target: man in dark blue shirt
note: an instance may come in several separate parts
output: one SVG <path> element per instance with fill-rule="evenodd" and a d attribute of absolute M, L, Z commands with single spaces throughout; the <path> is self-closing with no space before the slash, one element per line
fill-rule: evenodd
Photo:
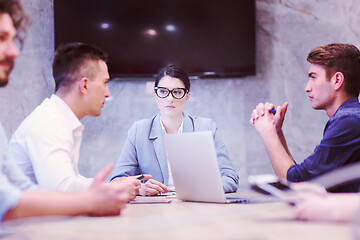
<path fill-rule="evenodd" d="M 360 161 L 360 106 L 358 98 L 360 89 L 360 52 L 355 46 L 348 44 L 328 44 L 330 45 L 320 46 L 312 50 L 309 54 L 307 60 L 311 65 L 308 74 L 309 80 L 305 89 L 311 102 L 312 107 L 317 110 L 320 109 L 325 110 L 330 119 L 325 126 L 323 138 L 312 154 L 300 164 L 296 164 L 290 153 L 284 136 L 281 128 L 283 123 L 288 104 L 287 102 L 276 108 L 276 113 L 274 114 L 269 111 L 274 109 L 274 105 L 270 103 L 259 103 L 253 112 L 250 122 L 259 133 L 263 140 L 275 172 L 280 178 L 286 178 L 290 181 L 295 182 L 305 181 L 348 164 Z M 344 192 L 359 191 L 359 184 L 355 184 L 335 190 Z"/>

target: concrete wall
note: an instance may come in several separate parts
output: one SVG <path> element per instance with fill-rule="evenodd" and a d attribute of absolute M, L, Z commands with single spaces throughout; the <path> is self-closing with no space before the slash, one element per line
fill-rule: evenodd
<path fill-rule="evenodd" d="M 334 42 L 352 43 L 359 47 L 360 31 L 358 27 L 360 22 L 360 6 L 356 0 L 327 0 L 321 1 L 305 0 L 301 1 L 291 0 L 257 0 L 257 75 L 238 79 L 201 79 L 192 81 L 191 101 L 186 106 L 186 111 L 195 115 L 207 117 L 214 119 L 227 146 L 240 177 L 240 186 L 246 186 L 248 174 L 273 173 L 271 166 L 262 142 L 258 134 L 248 122 L 253 108 L 261 101 L 269 101 L 279 105 L 286 101 L 290 103 L 284 126 L 285 135 L 294 158 L 299 162 L 309 155 L 320 140 L 327 117 L 323 111 L 314 111 L 311 107 L 304 89 L 307 81 L 307 72 L 309 65 L 305 60 L 308 52 L 316 46 Z M 54 86 L 51 76 L 51 60 L 54 49 L 53 0 L 32 0 L 23 2 L 33 21 L 21 56 L 17 61 L 9 86 L 0 90 L 1 101 L 0 106 L 1 114 L 0 119 L 10 136 L 23 119 L 46 97 L 52 93 Z M 93 176 L 109 162 L 116 162 L 127 134 L 127 130 L 135 120 L 150 117 L 158 112 L 151 91 L 152 83 L 144 81 L 131 82 L 121 81 L 114 81 L 109 83 L 113 101 L 106 103 L 100 118 L 86 117 L 82 121 L 85 126 L 79 164 L 81 173 L 86 176 Z"/>

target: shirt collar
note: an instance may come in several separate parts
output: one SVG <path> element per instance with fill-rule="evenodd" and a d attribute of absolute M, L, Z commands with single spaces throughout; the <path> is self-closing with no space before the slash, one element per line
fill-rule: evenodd
<path fill-rule="evenodd" d="M 71 109 L 61 98 L 54 94 L 52 94 L 50 98 L 50 102 L 51 100 L 60 110 L 64 115 L 65 118 L 68 119 L 73 129 L 81 128 L 79 129 L 83 130 L 84 128 L 84 126 L 76 116 L 75 114 Z"/>
<path fill-rule="evenodd" d="M 350 107 L 354 104 L 359 104 L 359 99 L 358 97 L 354 97 L 352 98 L 351 98 L 342 103 L 340 106 L 336 111 L 333 116 L 337 115 L 335 114 L 340 110 L 338 109 L 342 109 L 345 108 Z"/>
<path fill-rule="evenodd" d="M 159 118 L 163 134 L 167 134 L 165 127 L 161 121 L 161 118 Z M 183 131 L 183 118 L 180 126 L 177 132 L 178 133 L 182 133 Z"/>

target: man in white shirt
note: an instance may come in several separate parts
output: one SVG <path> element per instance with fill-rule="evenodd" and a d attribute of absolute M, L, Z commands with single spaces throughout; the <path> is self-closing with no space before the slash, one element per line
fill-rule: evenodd
<path fill-rule="evenodd" d="M 111 95 L 107 84 L 109 80 L 108 68 L 106 64 L 107 56 L 100 48 L 84 43 L 70 43 L 59 47 L 56 51 L 53 62 L 53 74 L 56 85 L 55 92 L 51 97 L 44 100 L 20 125 L 10 140 L 9 149 L 19 166 L 32 181 L 42 187 L 65 192 L 77 192 L 87 190 L 94 179 L 81 176 L 78 170 L 78 163 L 81 140 L 84 127 L 80 121 L 84 116 L 99 116 L 106 99 Z"/>
<path fill-rule="evenodd" d="M 71 216 L 76 215 L 118 215 L 127 202 L 138 192 L 140 185 L 140 181 L 135 179 L 131 181 L 120 184 L 105 183 L 104 181 L 112 170 L 111 166 L 106 167 L 103 171 L 96 176 L 88 190 L 80 193 L 67 194 L 38 188 L 24 175 L 8 152 L 7 147 L 7 139 L 2 125 L 0 123 L 0 222 L 12 219 L 46 215 L 67 215 Z M 26 16 L 20 4 L 17 0 L 0 0 L 0 87 L 6 86 L 8 82 L 8 77 L 14 64 L 14 60 L 18 57 L 20 53 L 18 48 L 15 43 L 16 40 L 22 40 L 18 31 L 25 30 L 26 24 Z"/>

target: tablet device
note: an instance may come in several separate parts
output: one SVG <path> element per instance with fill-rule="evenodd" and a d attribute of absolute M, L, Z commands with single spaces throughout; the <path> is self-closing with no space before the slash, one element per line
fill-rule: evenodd
<path fill-rule="evenodd" d="M 252 175 L 248 177 L 248 180 L 251 185 L 251 187 L 255 190 L 264 194 L 269 194 L 281 199 L 285 197 L 285 195 L 289 193 L 294 190 L 287 184 L 287 181 L 281 179 L 274 175 L 268 174 L 264 174 L 266 175 Z"/>

